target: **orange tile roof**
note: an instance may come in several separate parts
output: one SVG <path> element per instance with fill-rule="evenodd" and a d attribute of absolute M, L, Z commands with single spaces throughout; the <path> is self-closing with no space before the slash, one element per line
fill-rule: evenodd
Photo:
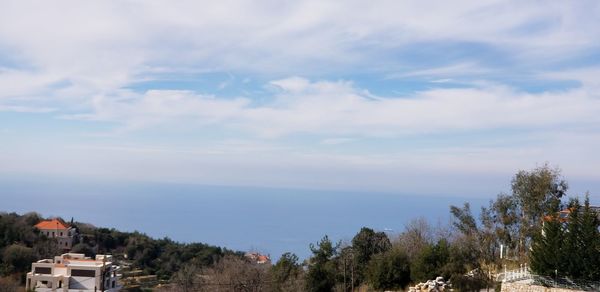
<path fill-rule="evenodd" d="M 53 220 L 48 220 L 42 221 L 35 225 L 35 227 L 39 229 L 50 230 L 65 230 L 69 228 L 68 225 L 67 225 L 56 219 L 51 219 Z"/>

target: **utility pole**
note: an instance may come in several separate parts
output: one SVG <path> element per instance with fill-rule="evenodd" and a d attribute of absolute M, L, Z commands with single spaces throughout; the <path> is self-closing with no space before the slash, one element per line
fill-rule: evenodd
<path fill-rule="evenodd" d="M 104 291 L 105 277 L 105 271 L 106 259 L 106 255 L 107 254 L 103 255 L 103 260 L 101 274 L 101 282 L 102 280 L 100 287 L 101 287 L 101 291 Z"/>
<path fill-rule="evenodd" d="M 354 261 L 353 250 L 351 249 L 351 281 L 351 291 L 354 292 Z"/>

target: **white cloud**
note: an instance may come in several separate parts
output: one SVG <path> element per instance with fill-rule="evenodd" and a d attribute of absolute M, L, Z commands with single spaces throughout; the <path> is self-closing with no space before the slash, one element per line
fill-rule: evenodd
<path fill-rule="evenodd" d="M 579 175 L 592 171 L 598 156 L 592 151 L 597 144 L 596 129 L 599 122 L 598 69 L 594 67 L 551 73 L 544 65 L 582 57 L 600 48 L 600 4 L 594 1 L 544 3 L 496 1 L 414 1 L 342 2 L 304 1 L 278 2 L 265 1 L 171 2 L 147 1 L 62 1 L 44 2 L 24 0 L 0 2 L 0 111 L 54 112 L 64 118 L 113 123 L 123 139 L 136 130 L 174 128 L 193 135 L 206 128 L 222 133 L 225 139 L 238 139 L 239 132 L 252 137 L 252 144 L 234 142 L 193 150 L 167 151 L 139 142 L 124 148 L 147 150 L 134 154 L 120 146 L 104 149 L 64 149 L 60 145 L 40 152 L 36 143 L 25 139 L 14 149 L 0 153 L 4 171 L 42 168 L 49 172 L 100 174 L 113 177 L 144 173 L 149 177 L 225 183 L 236 177 L 239 184 L 315 185 L 337 187 L 398 187 L 398 177 L 417 188 L 420 174 L 433 173 L 494 171 L 508 172 L 532 166 L 532 162 L 550 160 Z M 315 136 L 328 149 L 353 145 L 369 139 L 406 139 L 434 134 L 455 135 L 499 130 L 519 130 L 540 135 L 540 139 L 518 147 L 519 138 L 506 143 L 513 146 L 494 148 L 457 141 L 458 146 L 411 148 L 400 154 L 378 156 L 368 151 L 348 155 L 315 153 L 301 147 L 274 145 L 297 133 Z M 177 74 L 199 74 L 209 72 L 233 72 L 244 84 L 272 80 L 261 98 L 226 98 L 202 89 L 191 91 L 150 85 L 139 90 L 130 89 L 141 81 L 161 81 L 164 75 L 176 79 Z M 397 96 L 378 95 L 342 77 L 356 75 L 424 79 L 433 83 L 472 76 L 467 88 L 422 89 L 414 93 Z M 510 67 L 506 74 L 512 74 L 511 62 L 533 72 L 548 72 L 535 76 L 545 81 L 577 80 L 581 87 L 527 94 L 508 84 L 497 85 L 484 78 L 506 65 Z M 570 147 L 558 135 L 572 137 L 579 147 Z M 224 80 L 221 90 L 235 86 Z M 471 51 L 482 52 L 482 56 L 471 56 Z"/>
<path fill-rule="evenodd" d="M 267 105 L 242 111 L 240 118 L 244 120 L 244 127 L 265 135 L 280 135 L 298 132 L 324 134 L 371 136 L 394 136 L 398 135 L 509 128 L 520 129 L 536 129 L 570 125 L 591 126 L 599 122 L 600 117 L 596 114 L 600 109 L 600 99 L 583 89 L 535 94 L 520 92 L 507 87 L 497 86 L 487 86 L 476 88 L 452 89 L 436 89 L 419 92 L 412 96 L 390 97 L 375 97 L 347 82 L 311 82 L 295 77 L 271 83 L 276 84 L 286 84 L 284 92 L 278 95 L 274 106 Z"/>
<path fill-rule="evenodd" d="M 85 114 L 63 115 L 64 119 L 113 122 L 121 123 L 120 131 L 129 131 L 176 122 L 188 121 L 190 127 L 212 125 L 218 124 L 236 118 L 243 107 L 251 102 L 247 99 L 240 98 L 232 99 L 218 99 L 212 96 L 199 95 L 189 91 L 177 90 L 151 90 L 141 94 L 126 90 L 115 91 L 112 95 L 98 95 L 94 97 L 92 104 L 92 112 Z"/>
<path fill-rule="evenodd" d="M 393 57 L 397 50 L 420 51 L 414 45 L 444 53 L 443 45 L 450 43 L 476 44 L 517 58 L 524 57 L 519 62 L 535 64 L 570 57 L 579 53 L 599 48 L 600 21 L 597 17 L 600 5 L 594 2 L 573 2 L 538 5 L 534 3 L 494 1 L 455 1 L 445 4 L 417 1 L 382 1 L 375 4 L 358 1 L 327 3 L 320 1 L 298 1 L 281 3 L 238 1 L 213 3 L 186 1 L 174 3 L 127 1 L 102 1 L 87 3 L 76 1 L 61 1 L 49 3 L 34 1 L 17 1 L 0 3 L 0 49 L 13 68 L 0 70 L 0 98 L 20 101 L 24 98 L 49 99 L 63 107 L 80 108 L 97 96 L 109 94 L 127 87 L 138 81 L 156 78 L 155 74 L 195 72 L 242 72 L 272 76 L 305 75 L 364 71 L 394 75 L 430 78 L 449 77 L 453 74 L 477 75 L 495 69 L 479 64 L 479 60 L 454 61 L 450 55 L 447 64 L 425 64 L 422 68 L 411 66 L 410 72 L 403 72 L 403 60 Z M 304 86 L 301 79 L 285 79 L 284 90 L 292 90 L 291 86 Z M 41 103 L 42 108 L 57 107 Z M 31 107 L 31 103 L 17 105 Z"/>
<path fill-rule="evenodd" d="M 190 91 L 160 90 L 151 90 L 141 94 L 125 90 L 116 91 L 111 95 L 98 95 L 93 99 L 91 113 L 70 115 L 66 118 L 115 122 L 121 124 L 121 130 L 132 130 L 172 123 L 178 123 L 191 130 L 209 126 L 240 130 L 263 137 L 274 138 L 292 134 L 305 133 L 313 135 L 359 137 L 394 137 L 411 135 L 503 129 L 524 130 L 541 130 L 559 127 L 595 127 L 600 121 L 600 99 L 597 94 L 584 87 L 563 91 L 532 93 L 521 92 L 506 86 L 490 85 L 468 88 L 430 89 L 407 96 L 389 97 L 376 96 L 345 81 L 311 81 L 300 76 L 269 82 L 280 89 L 264 102 L 257 105 L 247 98 L 228 98 L 200 95 Z"/>
<path fill-rule="evenodd" d="M 559 58 L 582 50 L 597 48 L 600 23 L 597 17 L 599 5 L 594 1 L 537 4 L 524 2 L 488 1 L 455 1 L 448 3 L 421 1 L 381 1 L 376 4 L 354 1 L 324 3 L 320 1 L 297 1 L 274 4 L 268 1 L 230 1 L 215 3 L 188 1 L 177 2 L 101 1 L 86 3 L 75 1 L 55 1 L 51 3 L 32 1 L 2 3 L 0 11 L 0 47 L 10 48 L 19 59 L 43 73 L 78 82 L 86 82 L 98 88 L 119 87 L 148 72 L 148 67 L 187 68 L 191 66 L 208 70 L 244 70 L 271 74 L 277 72 L 285 74 L 304 73 L 309 69 L 338 72 L 351 68 L 398 66 L 383 56 L 388 55 L 390 50 L 421 42 L 426 48 L 433 42 L 462 42 L 485 45 L 546 62 L 548 56 Z"/>
<path fill-rule="evenodd" d="M 329 138 L 321 141 L 321 144 L 326 145 L 336 145 L 348 143 L 353 141 L 356 139 L 350 138 Z"/>
<path fill-rule="evenodd" d="M 471 62 L 467 63 L 462 63 L 454 64 L 447 66 L 409 71 L 402 73 L 397 73 L 389 74 L 386 78 L 396 79 L 400 79 L 410 77 L 424 77 L 429 78 L 452 77 L 472 76 L 477 75 L 489 73 L 491 72 L 491 69 L 482 66 Z M 449 80 L 448 78 L 443 80 Z"/>
<path fill-rule="evenodd" d="M 0 112 L 7 111 L 5 112 L 10 112 L 31 113 L 47 113 L 56 111 L 56 109 L 52 108 L 31 107 L 18 106 L 2 105 L 0 103 Z"/>

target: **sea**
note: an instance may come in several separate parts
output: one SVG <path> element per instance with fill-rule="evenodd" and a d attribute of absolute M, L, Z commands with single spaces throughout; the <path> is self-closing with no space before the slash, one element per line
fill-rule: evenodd
<path fill-rule="evenodd" d="M 317 242 L 326 235 L 334 241 L 350 242 L 353 236 L 363 227 L 386 232 L 392 239 L 404 230 L 407 223 L 416 218 L 424 218 L 434 227 L 448 225 L 451 219 L 449 205 L 461 205 L 466 201 L 470 202 L 472 209 L 477 213 L 481 206 L 486 205 L 493 196 L 465 197 L 453 194 L 423 195 L 396 193 L 292 189 L 253 187 L 212 186 L 176 183 L 120 182 L 88 182 L 61 180 L 0 180 L 0 212 L 37 212 L 46 217 L 60 217 L 64 219 L 90 223 L 99 227 L 114 228 L 123 231 L 138 231 L 156 238 L 166 237 L 179 242 L 201 242 L 241 251 L 255 251 L 270 255 L 274 261 L 286 252 L 293 252 L 303 260 L 311 255 L 309 244 Z"/>

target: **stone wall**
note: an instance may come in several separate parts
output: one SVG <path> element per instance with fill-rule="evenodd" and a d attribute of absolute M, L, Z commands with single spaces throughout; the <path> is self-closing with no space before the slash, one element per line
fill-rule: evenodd
<path fill-rule="evenodd" d="M 574 290 L 559 288 L 552 288 L 541 286 L 534 285 L 523 283 L 510 283 L 506 282 L 502 284 L 501 292 L 585 292 L 581 290 Z"/>

